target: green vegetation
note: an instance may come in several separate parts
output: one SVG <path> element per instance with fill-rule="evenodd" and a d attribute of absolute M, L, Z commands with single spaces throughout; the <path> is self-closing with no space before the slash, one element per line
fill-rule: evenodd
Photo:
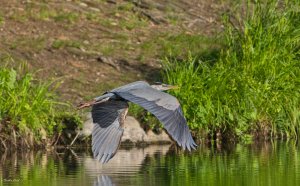
<path fill-rule="evenodd" d="M 0 13 L 0 26 L 4 24 L 5 20 L 1 12 Z"/>
<path fill-rule="evenodd" d="M 180 100 L 186 117 L 190 126 L 194 130 L 212 137 L 217 133 L 226 136 L 236 136 L 243 140 L 251 140 L 253 136 L 276 137 L 295 137 L 300 128 L 300 40 L 300 3 L 293 1 L 287 1 L 283 4 L 273 0 L 262 3 L 248 4 L 246 14 L 237 28 L 236 24 L 232 24 L 229 18 L 225 16 L 226 30 L 224 35 L 226 46 L 223 50 L 216 54 L 215 60 L 206 60 L 198 56 L 191 55 L 188 59 L 182 61 L 171 58 L 165 60 L 163 78 L 167 83 L 179 85 L 180 89 L 173 92 Z"/>
<path fill-rule="evenodd" d="M 142 60 L 150 56 L 153 57 L 161 56 L 165 56 L 179 58 L 183 59 L 188 57 L 189 52 L 195 55 L 200 56 L 204 59 L 208 61 L 211 57 L 216 58 L 212 55 L 224 44 L 221 43 L 222 39 L 218 38 L 213 38 L 205 36 L 199 34 L 193 35 L 185 33 L 178 34 L 174 35 L 164 33 L 156 36 L 142 43 L 141 46 L 142 51 L 139 57 L 141 61 Z"/>
<path fill-rule="evenodd" d="M 80 14 L 76 12 L 66 11 L 62 9 L 58 8 L 50 8 L 47 3 L 41 2 L 42 3 L 38 3 L 30 2 L 32 3 L 27 3 L 25 7 L 25 11 L 19 11 L 13 10 L 13 14 L 9 16 L 11 17 L 9 18 L 16 20 L 16 21 L 25 22 L 31 20 L 29 19 L 45 21 L 53 20 L 57 22 L 62 22 L 72 24 L 79 20 L 80 16 Z"/>
<path fill-rule="evenodd" d="M 79 13 L 75 12 L 66 11 L 62 9 L 49 8 L 48 4 L 44 3 L 38 4 L 32 4 L 28 3 L 26 7 L 26 17 L 28 17 L 34 19 L 47 21 L 52 19 L 57 22 L 75 23 L 79 18 L 80 17 Z"/>
<path fill-rule="evenodd" d="M 47 47 L 46 46 L 47 41 L 45 37 L 40 36 L 38 37 L 33 37 L 35 38 L 27 37 L 18 37 L 13 40 L 12 43 L 8 44 L 10 45 L 10 49 L 18 49 L 23 48 L 21 49 L 25 51 L 28 53 L 32 53 L 36 52 L 36 53 L 40 52 Z"/>
<path fill-rule="evenodd" d="M 142 18 L 144 17 L 137 11 L 136 13 L 134 10 L 135 6 L 133 3 L 129 2 L 127 4 L 127 2 L 119 5 L 118 5 L 114 13 L 115 16 L 119 18 L 118 20 L 119 20 L 117 24 L 118 25 L 123 29 L 132 30 L 136 28 L 146 27 L 149 24 L 146 18 Z"/>
<path fill-rule="evenodd" d="M 32 68 L 39 68 L 39 62 L 53 58 L 52 50 L 45 50 L 50 41 L 51 47 L 58 50 L 54 50 L 57 59 L 65 57 L 70 61 L 84 60 L 81 55 L 91 59 L 96 59 L 99 55 L 108 56 L 115 60 L 124 59 L 132 62 L 133 73 L 130 77 L 124 69 L 119 72 L 113 71 L 93 76 L 94 80 L 100 76 L 98 86 L 90 86 L 92 75 L 97 74 L 90 68 L 94 65 L 100 68 L 101 63 L 86 63 L 88 68 L 83 70 L 77 70 L 63 88 L 80 92 L 75 97 L 83 97 L 97 91 L 107 90 L 114 85 L 142 78 L 154 80 L 153 76 L 147 78 L 139 68 L 140 61 L 151 64 L 156 62 L 159 57 L 167 56 L 163 64 L 162 79 L 166 82 L 181 86 L 180 90 L 172 92 L 179 98 L 191 129 L 202 137 L 209 137 L 214 139 L 218 137 L 236 137 L 247 141 L 257 136 L 294 137 L 299 129 L 299 76 L 299 47 L 300 29 L 299 2 L 295 1 L 278 2 L 274 0 L 270 0 L 266 2 L 249 2 L 241 5 L 246 11 L 238 15 L 239 19 L 235 19 L 231 16 L 224 16 L 225 32 L 213 37 L 187 30 L 183 27 L 177 31 L 171 29 L 159 30 L 165 23 L 157 24 L 157 30 L 150 28 L 151 23 L 134 3 L 128 2 L 112 5 L 103 2 L 103 7 L 108 7 L 105 12 L 97 11 L 101 6 L 91 6 L 94 10 L 81 12 L 70 8 L 64 8 L 43 2 L 39 3 L 30 2 L 18 9 L 14 9 L 8 14 L 0 14 L 0 23 L 15 25 L 15 20 L 26 21 L 31 25 L 42 23 L 37 27 L 37 36 L 32 38 L 30 29 L 24 32 L 25 36 L 3 37 L 3 51 L 9 52 L 16 57 L 32 60 Z M 28 94 L 25 102 L 30 106 L 36 90 L 41 89 L 43 99 L 55 101 L 45 92 L 53 85 L 44 84 L 34 80 L 32 74 L 23 74 L 16 70 L 4 68 L 2 73 L 5 80 L 14 79 L 15 88 L 9 89 L 1 81 L 1 86 L 6 87 L 5 91 L 20 91 L 29 89 L 33 91 L 22 91 Z M 51 129 L 31 122 L 27 117 L 35 116 L 20 116 L 18 111 L 13 115 L 6 115 L 14 109 L 6 106 L 15 100 L 6 93 L 10 99 L 5 98 L 6 108 L 1 113 L 1 120 L 8 118 L 14 118 L 14 125 L 18 126 L 28 120 L 29 124 L 22 124 L 29 128 L 38 125 L 37 129 L 33 129 L 37 136 L 41 136 L 40 132 L 45 130 L 50 134 Z M 158 126 L 159 122 L 137 106 L 132 106 L 130 113 L 152 128 Z M 184 19 L 171 8 L 166 11 L 167 19 L 180 27 Z M 47 33 L 62 27 L 61 23 L 72 23 L 63 25 L 78 31 L 78 25 L 94 28 L 74 33 L 68 29 Z M 42 117 L 49 115 L 49 122 L 55 125 L 59 122 L 55 113 L 46 114 Z M 54 66 L 60 65 L 59 62 L 49 66 L 51 70 L 44 77 L 49 78 L 56 74 Z M 51 113 L 55 104 L 50 104 L 52 109 L 46 109 Z M 16 109 L 28 109 L 24 105 Z M 116 79 L 108 77 L 117 74 Z M 8 30 L 4 30 L 6 35 L 10 34 Z M 231 8 L 235 12 L 240 8 Z M 74 24 L 80 20 L 83 24 Z M 72 64 L 69 68 L 73 73 Z M 88 73 L 90 78 L 84 78 Z M 14 95 L 19 98 L 19 92 Z M 31 119 L 36 122 L 41 119 Z M 149 10 L 156 8 L 151 6 Z M 74 102 L 75 98 L 69 98 Z"/>
<path fill-rule="evenodd" d="M 54 107 L 56 103 L 53 101 L 51 92 L 49 90 L 51 84 L 33 83 L 34 81 L 32 74 L 28 73 L 24 74 L 19 74 L 13 69 L 5 68 L 1 68 L 0 71 L 1 84 L 0 85 L 0 106 L 0 117 L 1 123 L 7 125 L 5 130 L 15 130 L 16 128 L 22 133 L 29 133 L 33 132 L 35 138 L 42 137 L 42 130 L 46 130 L 49 134 L 53 132 L 54 128 L 57 124 L 54 120 L 55 110 L 54 112 Z"/>
<path fill-rule="evenodd" d="M 56 49 L 64 48 L 66 47 L 79 48 L 83 45 L 82 42 L 78 41 L 68 40 L 64 40 L 56 39 L 58 40 L 54 40 L 52 44 L 52 47 Z"/>
<path fill-rule="evenodd" d="M 51 83 L 43 83 L 34 79 L 33 74 L 26 72 L 26 71 L 23 65 L 17 70 L 12 68 L 4 67 L 0 68 L 0 124 L 1 122 L 0 130 L 1 134 L 0 139 L 4 148 L 6 147 L 8 143 L 12 143 L 16 146 L 18 144 L 24 145 L 28 147 L 38 144 L 44 140 L 49 143 L 54 134 L 61 132 L 63 128 L 68 127 L 67 124 L 72 123 L 77 126 L 82 122 L 78 120 L 77 115 L 71 115 L 66 111 L 58 112 L 58 105 L 60 108 L 68 106 L 67 104 L 63 104 L 56 101 L 54 95 L 55 84 Z M 14 62 L 11 58 L 9 62 Z"/>
<path fill-rule="evenodd" d="M 132 30 L 138 27 L 146 27 L 148 24 L 147 20 L 142 18 L 137 14 L 128 14 L 127 17 L 120 20 L 119 24 L 121 28 L 129 30 Z"/>
<path fill-rule="evenodd" d="M 129 103 L 129 111 L 130 115 L 138 119 L 143 125 L 143 127 L 146 131 L 150 129 L 154 131 L 152 132 L 160 133 L 162 129 L 163 126 L 162 125 L 157 118 L 152 115 L 151 113 L 146 111 L 145 109 L 138 105 L 137 104 Z"/>

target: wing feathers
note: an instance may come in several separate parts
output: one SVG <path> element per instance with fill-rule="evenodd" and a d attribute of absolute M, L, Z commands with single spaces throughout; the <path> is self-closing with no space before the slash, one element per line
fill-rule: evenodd
<path fill-rule="evenodd" d="M 92 148 L 94 157 L 103 163 L 107 163 L 115 154 L 119 146 L 121 138 L 123 134 L 124 129 L 120 125 L 120 118 L 122 120 L 121 115 L 127 112 L 128 105 L 126 101 L 118 100 L 109 100 L 109 101 L 94 105 L 92 109 L 92 116 L 94 124 L 94 128 L 92 134 Z"/>
<path fill-rule="evenodd" d="M 122 100 L 111 99 L 108 101 L 93 105 L 92 114 L 93 121 L 95 125 L 92 134 L 92 148 L 94 157 L 103 163 L 108 162 L 115 154 L 119 146 L 122 135 L 124 130 L 121 125 L 124 121 L 124 115 L 126 115 L 128 107 L 127 101 L 130 101 L 141 106 L 156 116 L 164 126 L 164 127 L 176 142 L 184 149 L 188 149 L 189 151 L 196 148 L 196 145 L 192 137 L 178 101 L 175 97 L 152 88 L 149 84 L 140 81 L 123 86 L 113 90 L 110 92 L 122 98 Z"/>
<path fill-rule="evenodd" d="M 167 94 L 169 96 L 172 97 L 172 100 L 168 97 L 166 98 L 171 102 L 166 102 L 163 98 L 166 94 L 161 94 L 157 93 L 158 91 L 149 87 L 152 89 L 147 89 L 147 95 L 132 94 L 132 90 L 128 90 L 125 92 L 122 91 L 114 92 L 116 94 L 124 99 L 125 99 L 141 106 L 153 114 L 163 123 L 164 127 L 172 137 L 178 144 L 180 146 L 184 149 L 189 149 L 187 150 L 195 149 L 197 145 L 195 143 L 191 135 L 182 111 L 180 106 L 177 101 L 172 101 L 174 97 Z M 163 107 L 162 102 L 168 105 L 167 109 Z M 156 96 L 163 96 L 163 97 L 159 97 L 155 99 L 153 98 L 153 94 Z M 150 99 L 146 99 L 145 97 L 151 94 Z M 157 99 L 160 103 L 160 105 L 156 104 Z M 170 110 L 170 108 L 174 108 L 174 110 Z M 176 104 L 178 106 L 175 108 Z M 141 92 L 144 93 L 146 92 Z"/>
<path fill-rule="evenodd" d="M 113 157 L 117 150 L 120 142 L 121 137 L 123 133 L 123 129 L 112 125 L 108 127 L 100 129 L 102 131 L 92 136 L 92 141 L 95 141 L 92 146 L 94 157 L 103 163 L 105 163 Z M 100 128 L 100 126 L 96 124 L 94 128 Z"/>

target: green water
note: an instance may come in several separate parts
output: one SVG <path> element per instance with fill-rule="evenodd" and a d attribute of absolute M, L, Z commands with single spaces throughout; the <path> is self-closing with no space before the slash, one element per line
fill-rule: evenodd
<path fill-rule="evenodd" d="M 202 146 L 196 151 L 190 154 L 177 152 L 175 149 L 169 146 L 150 146 L 146 148 L 142 148 L 120 149 L 117 154 L 108 164 L 102 165 L 92 158 L 91 152 L 84 150 L 60 150 L 44 152 L 26 152 L 0 153 L 0 185 L 40 185 L 44 186 L 49 185 L 70 185 L 74 186 L 91 185 L 183 185 L 271 185 L 282 185 L 287 186 L 296 185 L 300 185 L 300 149 L 296 142 L 277 142 L 275 143 L 264 143 L 249 145 L 234 145 L 206 147 Z"/>

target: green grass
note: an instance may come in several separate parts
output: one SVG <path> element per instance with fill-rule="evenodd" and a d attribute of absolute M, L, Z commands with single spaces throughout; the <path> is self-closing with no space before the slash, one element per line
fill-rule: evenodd
<path fill-rule="evenodd" d="M 162 128 L 163 127 L 162 125 L 157 118 L 153 116 L 150 112 L 146 111 L 145 109 L 138 105 L 137 104 L 129 103 L 129 115 L 133 116 L 134 117 L 140 121 L 144 129 L 149 130 L 147 129 L 151 129 L 155 131 L 153 132 L 159 132 Z"/>
<path fill-rule="evenodd" d="M 296 137 L 300 128 L 300 31 L 300 21 L 299 2 L 293 1 L 286 1 L 283 5 L 274 0 L 270 0 L 264 3 L 248 4 L 246 15 L 240 22 L 239 27 L 230 23 L 229 19 L 225 17 L 226 29 L 224 34 L 226 46 L 222 51 L 217 54 L 218 58 L 213 62 L 205 60 L 199 60 L 199 56 L 191 56 L 187 59 L 183 60 L 166 59 L 164 63 L 164 80 L 169 83 L 179 85 L 180 89 L 173 92 L 180 100 L 186 117 L 191 128 L 203 134 L 214 136 L 218 131 L 223 135 L 236 136 L 244 140 L 250 140 L 253 136 Z"/>
<path fill-rule="evenodd" d="M 5 22 L 5 20 L 3 15 L 0 11 L 0 26 L 4 24 Z"/>
<path fill-rule="evenodd" d="M 86 19 L 97 24 L 99 24 L 103 26 L 107 29 L 115 31 L 115 30 L 120 31 L 119 29 L 121 29 L 126 32 L 126 29 L 130 31 L 136 29 L 142 28 L 148 26 L 149 24 L 148 20 L 142 16 L 141 16 L 139 12 L 135 12 L 134 8 L 135 6 L 133 3 L 129 2 L 124 2 L 119 4 L 110 11 L 109 12 L 104 19 L 102 14 L 98 12 L 88 12 L 84 14 L 85 19 Z"/>
<path fill-rule="evenodd" d="M 118 23 L 119 25 L 122 29 L 133 30 L 133 29 L 140 28 L 148 26 L 148 23 L 146 19 L 142 18 L 137 14 L 135 14 L 131 13 L 131 14 L 126 15 L 126 17 L 120 19 L 119 23 Z"/>
<path fill-rule="evenodd" d="M 119 5 L 118 5 L 114 12 L 114 15 L 119 18 L 116 19 L 118 20 L 117 24 L 120 28 L 128 30 L 134 30 L 132 29 L 140 28 L 148 26 L 149 23 L 147 19 L 141 16 L 139 12 L 134 10 L 135 6 L 133 3 L 129 2 L 126 2 Z"/>
<path fill-rule="evenodd" d="M 55 49 L 65 48 L 66 47 L 79 48 L 83 46 L 83 43 L 79 41 L 73 40 L 66 40 L 56 39 L 58 40 L 54 40 L 52 44 L 52 47 Z"/>
<path fill-rule="evenodd" d="M 32 53 L 36 52 L 36 53 L 40 52 L 44 49 L 46 48 L 47 42 L 46 38 L 42 36 L 38 36 L 40 37 L 21 37 L 15 38 L 10 44 L 9 42 L 10 48 L 11 49 L 21 49 L 26 52 L 28 53 Z"/>
<path fill-rule="evenodd" d="M 222 46 L 222 41 L 219 37 L 215 38 L 205 36 L 197 34 L 193 35 L 185 33 L 175 34 L 177 35 L 172 35 L 168 33 L 163 33 L 165 34 L 160 34 L 146 41 L 141 44 L 141 50 L 142 48 L 141 54 L 139 58 L 142 60 L 148 57 L 166 56 L 176 58 L 187 58 L 189 52 L 194 55 L 201 56 L 206 59 L 210 57 L 216 58 L 212 56 L 213 52 Z"/>
<path fill-rule="evenodd" d="M 57 9 L 51 8 L 45 3 L 41 3 L 40 5 L 28 4 L 26 8 L 27 14 L 27 16 L 33 19 L 46 21 L 53 20 L 57 22 L 63 22 L 71 24 L 74 23 L 79 20 L 80 14 L 76 12 L 72 12 L 61 9 Z"/>
<path fill-rule="evenodd" d="M 46 142 L 50 142 L 51 137 L 55 134 L 61 132 L 64 127 L 69 123 L 76 123 L 76 125 L 80 127 L 81 122 L 75 113 L 70 113 L 70 110 L 67 104 L 58 102 L 57 101 L 54 91 L 57 85 L 55 83 L 47 82 L 42 82 L 35 79 L 33 74 L 26 71 L 23 64 L 16 69 L 10 68 L 6 66 L 0 68 L 0 123 L 3 125 L 0 127 L 1 141 L 7 143 L 14 140 L 14 144 L 26 141 L 27 146 L 31 146 L 42 141 L 41 140 L 46 138 Z M 15 63 L 13 59 L 7 57 L 6 62 Z M 15 137 L 12 136 L 16 133 Z M 34 140 L 30 140 L 32 137 Z"/>
<path fill-rule="evenodd" d="M 14 125 L 22 131 L 24 132 L 28 129 L 31 129 L 38 136 L 40 129 L 47 129 L 50 133 L 56 124 L 54 121 L 54 112 L 55 100 L 54 102 L 50 91 L 49 93 L 50 84 L 37 83 L 33 84 L 34 80 L 32 74 L 28 73 L 22 75 L 18 75 L 16 70 L 7 68 L 1 68 L 0 73 L 1 82 L 0 87 L 0 92 L 1 97 L 0 102 L 0 121 L 6 121 L 11 124 Z"/>
<path fill-rule="evenodd" d="M 73 24 L 77 22 L 80 18 L 80 13 L 73 11 L 68 11 L 61 8 L 54 8 L 50 6 L 46 3 L 45 2 L 41 2 L 39 3 L 27 3 L 25 7 L 25 11 L 23 11 L 13 10 L 13 14 L 11 15 L 10 16 L 10 20 L 11 19 L 22 22 L 26 22 L 30 20 L 43 21 L 50 21 L 61 22 L 69 24 Z"/>
<path fill-rule="evenodd" d="M 58 11 L 56 15 L 54 16 L 53 17 L 55 21 L 61 22 L 74 23 L 79 20 L 79 16 L 80 17 L 78 13 L 72 12 L 70 12 Z"/>

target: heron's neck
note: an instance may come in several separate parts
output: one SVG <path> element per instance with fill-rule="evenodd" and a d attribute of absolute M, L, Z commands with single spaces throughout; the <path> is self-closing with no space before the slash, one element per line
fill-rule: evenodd
<path fill-rule="evenodd" d="M 105 93 L 105 94 L 95 98 L 95 101 L 100 101 L 106 98 L 114 98 L 117 96 L 115 94 L 111 93 Z"/>
<path fill-rule="evenodd" d="M 150 85 L 151 87 L 159 91 L 164 91 L 160 85 Z"/>

